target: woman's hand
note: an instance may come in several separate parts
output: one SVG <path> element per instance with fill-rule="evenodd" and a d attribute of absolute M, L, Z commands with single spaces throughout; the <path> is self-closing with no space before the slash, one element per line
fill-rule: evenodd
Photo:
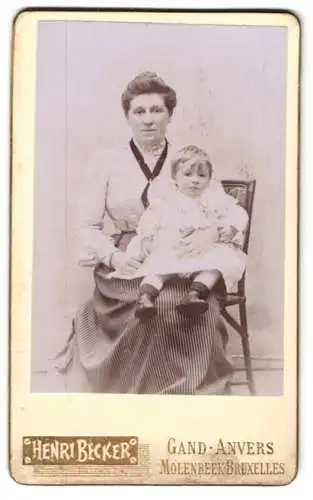
<path fill-rule="evenodd" d="M 218 229 L 219 237 L 219 242 L 228 243 L 232 242 L 238 231 L 232 226 L 228 226 L 230 227 L 222 227 Z"/>
<path fill-rule="evenodd" d="M 197 229 L 192 232 L 184 236 L 180 240 L 179 246 L 177 254 L 178 257 L 194 257 L 199 255 L 205 251 L 214 243 L 218 240 L 218 232 L 216 227 L 209 227 L 211 228 Z"/>
<path fill-rule="evenodd" d="M 112 255 L 111 260 L 111 264 L 114 269 L 118 272 L 126 276 L 132 276 L 135 272 L 141 265 L 140 261 L 135 259 L 125 252 L 117 251 Z"/>

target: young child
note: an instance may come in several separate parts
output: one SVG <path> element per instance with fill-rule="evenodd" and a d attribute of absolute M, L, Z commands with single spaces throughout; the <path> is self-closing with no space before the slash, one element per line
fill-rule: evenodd
<path fill-rule="evenodd" d="M 149 319 L 157 312 L 156 299 L 167 280 L 177 274 L 191 277 L 192 281 L 189 294 L 177 307 L 178 311 L 185 315 L 196 315 L 206 312 L 208 305 L 206 300 L 211 290 L 222 275 L 227 289 L 231 288 L 241 277 L 245 269 L 246 255 L 240 248 L 248 218 L 247 213 L 239 206 L 234 198 L 226 194 L 219 184 L 212 180 L 212 165 L 206 152 L 196 146 L 187 146 L 178 152 L 172 161 L 171 168 L 172 182 L 167 184 L 155 181 L 150 187 L 149 198 L 149 205 L 139 222 L 137 233 L 128 246 L 127 253 L 143 263 L 132 277 L 144 276 L 140 288 L 140 293 L 135 312 L 136 318 Z M 197 237 L 194 249 L 190 240 L 193 235 Z"/>

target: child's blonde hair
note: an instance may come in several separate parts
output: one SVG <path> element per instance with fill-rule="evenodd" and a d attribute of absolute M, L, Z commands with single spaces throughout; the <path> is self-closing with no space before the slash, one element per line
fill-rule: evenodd
<path fill-rule="evenodd" d="M 198 163 L 206 165 L 209 171 L 210 178 L 212 177 L 213 167 L 210 159 L 206 151 L 194 145 L 190 145 L 183 148 L 176 153 L 172 161 L 171 166 L 171 172 L 172 178 L 175 178 L 179 169 L 180 165 L 185 163 L 191 160 L 194 160 L 193 166 Z"/>

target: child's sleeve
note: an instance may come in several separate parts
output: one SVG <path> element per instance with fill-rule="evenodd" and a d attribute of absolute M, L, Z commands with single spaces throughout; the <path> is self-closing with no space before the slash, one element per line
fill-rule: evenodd
<path fill-rule="evenodd" d="M 240 232 L 244 232 L 247 226 L 249 217 L 245 209 L 242 207 L 236 202 L 231 206 L 230 206 L 228 211 L 227 218 L 229 220 L 229 224 L 234 227 Z"/>
<path fill-rule="evenodd" d="M 247 226 L 248 220 L 248 215 L 245 209 L 239 205 L 236 199 L 229 195 L 225 193 L 225 197 L 223 211 L 222 223 L 226 226 L 231 226 L 235 228 L 239 232 L 244 232 Z"/>
<path fill-rule="evenodd" d="M 150 207 L 148 207 L 143 214 L 139 221 L 137 229 L 137 234 L 130 242 L 127 249 L 127 253 L 138 260 L 143 262 L 151 250 L 151 246 L 155 237 L 156 233 L 158 229 L 159 219 L 159 214 L 154 210 Z"/>
<path fill-rule="evenodd" d="M 149 206 L 145 211 L 141 217 L 138 224 L 137 231 L 137 235 L 142 238 L 153 237 L 156 235 L 159 226 L 160 220 L 160 216 L 159 212 L 155 207 Z"/>
<path fill-rule="evenodd" d="M 148 191 L 148 198 L 149 204 L 142 216 L 139 222 L 137 229 L 137 234 L 143 237 L 154 237 L 156 234 L 159 228 L 164 207 L 167 202 L 169 194 L 167 184 L 163 181 L 156 178 L 151 184 Z"/>

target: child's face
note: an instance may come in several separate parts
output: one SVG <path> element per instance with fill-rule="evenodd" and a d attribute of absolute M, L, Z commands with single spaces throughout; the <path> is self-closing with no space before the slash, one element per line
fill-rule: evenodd
<path fill-rule="evenodd" d="M 189 161 L 180 165 L 176 174 L 175 181 L 178 189 L 183 193 L 191 197 L 197 197 L 201 195 L 204 190 L 208 185 L 210 181 L 210 171 L 208 165 L 204 161 L 198 160 L 189 160 Z"/>

